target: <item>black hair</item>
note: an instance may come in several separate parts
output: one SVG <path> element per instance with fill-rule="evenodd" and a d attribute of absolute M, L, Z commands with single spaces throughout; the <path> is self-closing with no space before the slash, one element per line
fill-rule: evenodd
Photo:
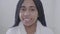
<path fill-rule="evenodd" d="M 41 23 L 43 26 L 46 26 L 46 24 L 44 12 L 42 4 L 43 3 L 39 0 L 33 0 L 33 1 L 35 4 L 38 11 L 38 16 L 40 17 L 37 18 Z M 19 1 L 16 8 L 15 19 L 15 25 L 14 23 L 13 27 L 18 26 L 21 20 L 20 21 L 19 14 L 21 6 L 24 1 L 25 0 L 19 0 Z"/>

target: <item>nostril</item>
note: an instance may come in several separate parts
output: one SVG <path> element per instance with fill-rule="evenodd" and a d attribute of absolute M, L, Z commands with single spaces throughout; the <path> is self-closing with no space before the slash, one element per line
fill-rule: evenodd
<path fill-rule="evenodd" d="M 24 16 L 24 20 L 25 18 L 29 19 L 29 16 Z"/>

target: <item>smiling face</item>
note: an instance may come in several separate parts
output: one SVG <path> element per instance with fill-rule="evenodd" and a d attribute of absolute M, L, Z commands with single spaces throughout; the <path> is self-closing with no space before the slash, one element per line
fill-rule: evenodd
<path fill-rule="evenodd" d="M 35 23 L 36 23 L 37 18 L 38 16 L 38 12 L 36 7 L 33 1 L 34 0 L 24 0 L 24 1 L 21 7 L 19 15 L 20 19 L 25 26 L 30 26 Z"/>

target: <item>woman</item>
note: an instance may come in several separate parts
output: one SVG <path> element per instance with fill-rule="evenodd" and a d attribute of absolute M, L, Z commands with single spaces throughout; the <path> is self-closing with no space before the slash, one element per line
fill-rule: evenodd
<path fill-rule="evenodd" d="M 9 29 L 6 34 L 53 34 L 53 32 L 48 28 L 47 28 L 45 20 L 44 12 L 42 4 L 40 0 L 19 0 L 18 4 L 17 5 L 15 17 L 15 23 L 12 28 Z"/>

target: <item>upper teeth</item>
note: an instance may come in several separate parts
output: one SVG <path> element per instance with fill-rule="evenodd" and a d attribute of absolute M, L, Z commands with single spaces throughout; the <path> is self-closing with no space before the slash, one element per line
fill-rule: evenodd
<path fill-rule="evenodd" d="M 31 19 L 23 19 L 29 21 Z"/>

